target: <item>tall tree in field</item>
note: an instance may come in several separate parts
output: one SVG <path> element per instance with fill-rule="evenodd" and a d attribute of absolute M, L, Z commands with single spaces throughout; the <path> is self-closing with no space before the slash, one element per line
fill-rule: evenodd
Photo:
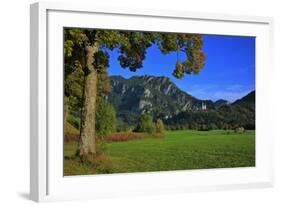
<path fill-rule="evenodd" d="M 81 67 L 84 74 L 83 99 L 81 122 L 81 135 L 77 153 L 82 158 L 87 159 L 95 154 L 95 114 L 98 89 L 98 76 L 108 67 L 109 57 L 107 50 L 118 49 L 119 53 L 118 59 L 122 68 L 127 68 L 131 71 L 135 71 L 139 68 L 143 67 L 143 61 L 145 58 L 147 49 L 155 43 L 163 54 L 168 54 L 172 52 L 182 52 L 186 55 L 184 60 L 176 59 L 175 66 L 173 70 L 173 75 L 178 78 L 182 79 L 184 75 L 193 73 L 197 74 L 204 65 L 205 60 L 205 56 L 202 50 L 203 40 L 201 35 L 193 34 L 160 33 L 146 32 L 115 31 L 87 29 L 64 29 L 64 46 L 65 64 L 68 67 Z"/>

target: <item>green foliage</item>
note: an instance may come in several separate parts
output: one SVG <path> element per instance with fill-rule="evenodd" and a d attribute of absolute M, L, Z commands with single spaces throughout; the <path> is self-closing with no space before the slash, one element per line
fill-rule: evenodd
<path fill-rule="evenodd" d="M 139 114 L 137 113 L 132 112 L 128 111 L 119 112 L 121 111 L 119 109 L 118 118 L 122 119 L 122 120 L 125 124 L 126 127 L 134 127 L 138 124 Z"/>
<path fill-rule="evenodd" d="M 139 122 L 135 130 L 135 131 L 140 132 L 152 133 L 155 132 L 155 123 L 154 125 L 153 120 L 151 116 L 147 114 L 142 114 L 140 117 Z"/>
<path fill-rule="evenodd" d="M 68 136 L 69 135 L 79 135 L 79 130 L 71 124 L 68 122 L 65 124 L 65 131 L 64 135 Z"/>
<path fill-rule="evenodd" d="M 111 133 L 116 131 L 116 114 L 114 109 L 112 105 L 108 103 L 105 99 L 101 99 L 98 104 L 96 110 L 96 122 L 95 127 L 96 125 L 96 130 L 97 136 L 99 136 L 101 138 L 110 134 Z"/>
<path fill-rule="evenodd" d="M 242 127 L 237 127 L 236 129 L 235 127 L 235 132 L 238 133 L 244 133 L 245 131 L 246 130 Z"/>
<path fill-rule="evenodd" d="M 123 118 L 117 117 L 116 130 L 118 132 L 127 132 L 132 131 L 134 127 L 129 125 L 128 123 L 124 122 Z"/>
<path fill-rule="evenodd" d="M 69 114 L 67 121 L 73 126 L 77 129 L 79 130 L 80 128 L 80 118 L 77 116 L 72 115 L 74 114 Z"/>
<path fill-rule="evenodd" d="M 79 67 L 75 68 L 72 69 L 74 69 L 71 73 L 66 76 L 65 77 L 64 85 L 65 91 L 65 96 L 69 97 L 68 98 L 68 104 L 73 108 L 76 110 L 77 108 L 81 107 L 81 101 L 83 93 L 84 74 L 81 68 Z"/>
<path fill-rule="evenodd" d="M 157 119 L 155 125 L 157 134 L 158 133 L 164 133 L 164 124 L 162 120 L 161 119 Z"/>
<path fill-rule="evenodd" d="M 69 65 L 77 63 L 84 67 L 85 63 L 83 59 L 83 46 L 99 46 L 100 50 L 95 54 L 97 63 L 94 67 L 107 67 L 109 57 L 105 48 L 112 50 L 116 48 L 120 50 L 118 60 L 120 61 L 120 65 L 125 68 L 129 68 L 131 71 L 135 71 L 139 68 L 143 67 L 143 61 L 145 58 L 147 49 L 155 43 L 163 54 L 167 54 L 173 52 L 180 52 L 184 53 L 185 59 L 180 61 L 178 58 L 176 64 L 173 75 L 178 78 L 183 78 L 184 74 L 198 73 L 204 66 L 205 59 L 205 55 L 202 50 L 203 44 L 203 37 L 199 34 L 166 33 L 154 32 L 122 31 L 85 29 L 66 28 L 64 31 L 65 42 L 64 40 L 64 53 L 66 60 L 65 64 Z"/>
<path fill-rule="evenodd" d="M 230 129 L 234 129 L 238 127 L 243 127 L 246 129 L 255 129 L 255 113 L 252 109 L 236 104 L 231 105 L 223 105 L 217 109 L 213 109 L 201 111 L 192 110 L 179 113 L 171 118 L 165 120 L 165 124 L 170 127 L 169 129 L 176 130 L 183 129 L 181 128 L 187 129 L 204 130 L 206 131 L 216 129 L 222 129 L 226 130 Z"/>
<path fill-rule="evenodd" d="M 211 127 L 207 124 L 202 124 L 200 125 L 198 130 L 201 131 L 207 131 L 211 130 Z"/>

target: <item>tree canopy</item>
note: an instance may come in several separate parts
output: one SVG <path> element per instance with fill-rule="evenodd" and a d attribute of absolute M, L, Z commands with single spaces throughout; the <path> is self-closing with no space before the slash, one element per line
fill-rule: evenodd
<path fill-rule="evenodd" d="M 75 67 L 82 66 L 85 70 L 86 60 L 83 55 L 85 46 L 89 45 L 94 46 L 98 46 L 99 51 L 94 54 L 94 66 L 98 73 L 103 72 L 104 68 L 108 67 L 109 61 L 109 56 L 107 49 L 111 50 L 118 49 L 119 53 L 118 59 L 122 68 L 127 68 L 132 71 L 135 71 L 143 66 L 143 60 L 146 58 L 147 50 L 153 44 L 157 45 L 160 50 L 163 54 L 168 54 L 172 52 L 182 52 L 186 55 L 184 60 L 176 59 L 173 75 L 178 78 L 183 78 L 185 74 L 198 73 L 204 67 L 205 55 L 202 50 L 203 42 L 202 36 L 198 34 L 169 33 L 128 31 L 120 31 L 85 29 L 65 29 L 64 32 L 65 39 L 64 44 L 64 48 L 65 62 L 67 66 L 66 71 L 68 73 Z"/>

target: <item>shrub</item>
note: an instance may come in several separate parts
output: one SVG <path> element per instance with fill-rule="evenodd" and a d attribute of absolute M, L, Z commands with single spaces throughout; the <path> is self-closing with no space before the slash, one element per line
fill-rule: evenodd
<path fill-rule="evenodd" d="M 157 119 L 155 125 L 157 134 L 158 133 L 164 133 L 164 124 L 162 120 L 161 119 Z"/>
<path fill-rule="evenodd" d="M 116 142 L 121 141 L 126 141 L 130 140 L 143 139 L 145 137 L 146 137 L 144 133 L 127 132 L 118 132 L 120 133 L 115 133 L 110 135 L 105 138 L 107 142 L 108 141 Z"/>
<path fill-rule="evenodd" d="M 131 125 L 131 126 L 129 125 L 125 122 L 124 121 L 122 118 L 117 118 L 116 127 L 116 131 L 119 132 L 125 132 L 132 131 L 134 128 L 135 127 Z"/>
<path fill-rule="evenodd" d="M 114 109 L 113 106 L 104 99 L 101 99 L 98 104 L 96 110 L 96 132 L 97 136 L 102 138 L 103 137 L 108 135 L 116 131 L 116 114 Z"/>
<path fill-rule="evenodd" d="M 246 130 L 242 127 L 237 127 L 237 129 L 236 127 L 234 131 L 237 133 L 244 133 L 245 131 Z"/>
<path fill-rule="evenodd" d="M 135 131 L 140 132 L 152 133 L 155 132 L 155 124 L 154 124 L 151 116 L 146 114 L 142 114 L 140 117 L 139 122 L 135 130 Z"/>

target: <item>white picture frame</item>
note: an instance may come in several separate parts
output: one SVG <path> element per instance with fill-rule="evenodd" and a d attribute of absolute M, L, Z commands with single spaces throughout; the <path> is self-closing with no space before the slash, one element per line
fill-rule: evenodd
<path fill-rule="evenodd" d="M 271 106 L 269 91 L 271 87 L 272 69 L 272 39 L 273 18 L 267 17 L 247 16 L 191 12 L 146 10 L 118 8 L 97 8 L 94 4 L 50 3 L 44 3 L 31 4 L 30 27 L 30 94 L 30 117 L 31 121 L 30 134 L 30 198 L 36 202 L 45 201 L 81 199 L 93 199 L 103 197 L 126 196 L 135 195 L 169 193 L 259 187 L 273 187 L 273 135 L 269 129 L 273 114 L 264 108 Z M 198 170 L 174 171 L 146 173 L 122 174 L 63 177 L 62 167 L 63 131 L 62 127 L 63 87 L 63 50 L 63 35 L 62 31 L 63 27 L 81 27 L 157 31 L 169 31 L 211 34 L 256 36 L 256 160 L 256 168 L 241 168 Z"/>

